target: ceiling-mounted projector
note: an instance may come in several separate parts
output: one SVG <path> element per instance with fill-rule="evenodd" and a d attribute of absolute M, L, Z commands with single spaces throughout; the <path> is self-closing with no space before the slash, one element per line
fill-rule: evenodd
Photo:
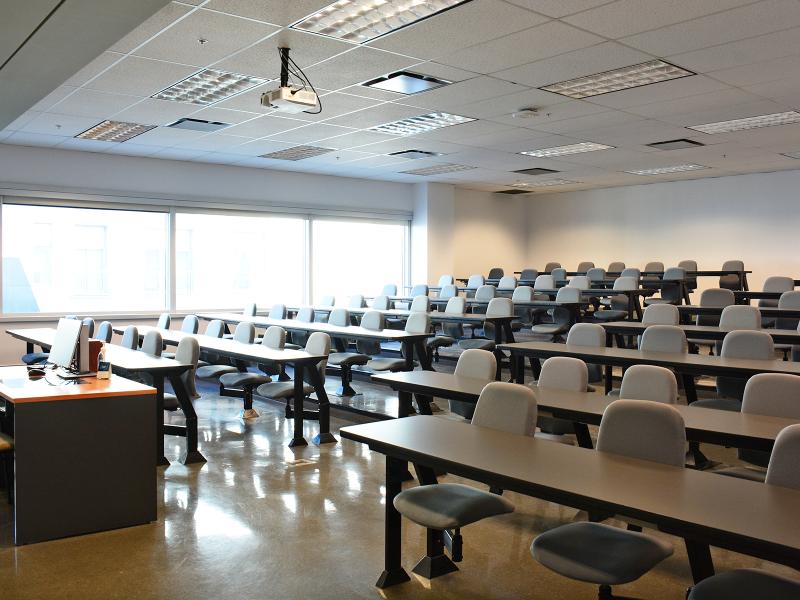
<path fill-rule="evenodd" d="M 280 80 L 280 87 L 261 95 L 260 102 L 262 106 L 286 113 L 293 114 L 304 112 L 310 112 L 310 114 L 319 114 L 322 110 L 322 105 L 312 83 L 305 75 L 302 70 L 289 56 L 289 48 L 279 47 L 279 53 L 281 65 Z M 290 73 L 301 82 L 300 86 L 290 85 L 289 78 Z M 308 110 L 318 108 L 314 113 Z M 307 84 L 311 89 L 306 90 Z"/>

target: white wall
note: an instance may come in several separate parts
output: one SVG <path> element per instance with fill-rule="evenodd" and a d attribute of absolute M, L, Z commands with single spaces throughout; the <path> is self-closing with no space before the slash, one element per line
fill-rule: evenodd
<path fill-rule="evenodd" d="M 620 260 L 631 266 L 643 266 L 648 260 L 659 260 L 669 267 L 684 259 L 695 259 L 701 269 L 719 269 L 726 259 L 741 259 L 753 273 L 748 279 L 751 289 L 760 289 L 765 278 L 771 275 L 785 275 L 800 278 L 800 235 L 800 171 L 784 171 L 773 173 L 745 175 L 535 196 L 529 198 L 529 230 L 526 263 L 541 269 L 548 260 L 560 261 L 567 269 L 574 269 L 579 261 L 590 260 L 603 267 L 613 260 Z M 716 287 L 717 281 L 712 278 L 700 278 L 700 287 Z"/>

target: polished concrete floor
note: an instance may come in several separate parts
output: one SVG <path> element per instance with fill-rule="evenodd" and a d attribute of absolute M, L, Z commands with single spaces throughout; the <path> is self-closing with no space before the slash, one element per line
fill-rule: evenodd
<path fill-rule="evenodd" d="M 431 581 L 415 578 L 410 582 L 381 592 L 373 586 L 382 568 L 383 516 L 383 457 L 358 444 L 346 441 L 319 447 L 287 448 L 292 431 L 280 405 L 257 401 L 262 417 L 247 423 L 238 418 L 240 400 L 218 397 L 207 384 L 198 403 L 201 449 L 209 461 L 203 465 L 184 466 L 177 462 L 184 440 L 167 437 L 167 454 L 173 464 L 157 471 L 159 495 L 158 521 L 149 525 L 19 547 L 12 546 L 9 507 L 0 506 L 0 596 L 3 600 L 116 599 L 220 599 L 412 598 L 585 599 L 597 597 L 594 587 L 564 579 L 539 566 L 529 555 L 530 541 L 540 532 L 581 517 L 573 509 L 509 493 L 517 512 L 466 527 L 464 557 L 459 572 Z M 676 554 L 638 582 L 617 589 L 620 596 L 682 599 L 691 579 L 682 540 L 665 536 L 675 546 Z M 396 404 L 390 391 L 358 380 L 353 385 L 365 393 L 354 402 L 392 412 Z M 405 522 L 403 561 L 409 571 L 424 552 L 423 529 Z M 712 551 L 718 570 L 762 565 L 762 561 L 724 551 Z M 333 430 L 362 418 L 337 411 Z M 731 462 L 736 459 L 733 451 L 712 448 L 709 455 Z M 306 439 L 315 435 L 317 423 L 306 423 Z M 770 569 L 789 574 L 791 570 L 768 564 Z M 329 378 L 327 388 L 335 389 L 335 378 Z M 452 369 L 452 363 L 439 365 L 440 370 Z M 579 477 L 581 473 L 565 473 L 565 477 Z M 441 418 L 455 418 L 444 411 Z"/>

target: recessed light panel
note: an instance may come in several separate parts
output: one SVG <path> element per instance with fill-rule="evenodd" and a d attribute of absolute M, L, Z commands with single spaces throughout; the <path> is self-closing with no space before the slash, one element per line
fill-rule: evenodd
<path fill-rule="evenodd" d="M 550 169 L 542 168 L 530 168 L 528 169 L 516 170 L 515 173 L 517 173 L 535 176 L 537 175 L 541 175 L 560 172 L 559 171 Z"/>
<path fill-rule="evenodd" d="M 543 158 L 548 157 L 554 157 L 589 152 L 615 148 L 611 146 L 590 142 L 583 142 L 575 144 L 548 148 L 520 152 L 519 154 L 530 156 Z"/>
<path fill-rule="evenodd" d="M 631 170 L 625 172 L 630 174 L 651 176 L 655 175 L 668 174 L 680 172 L 708 169 L 710 167 L 694 164 L 684 164 L 680 165 L 654 168 L 649 169 Z"/>
<path fill-rule="evenodd" d="M 218 122 L 213 122 L 204 120 L 188 118 L 182 118 L 168 125 L 168 127 L 182 129 L 205 132 L 214 132 L 230 126 L 229 124 Z"/>
<path fill-rule="evenodd" d="M 441 163 L 443 164 L 418 169 L 405 171 L 401 173 L 422 176 L 429 176 L 474 169 L 476 167 L 449 163 Z"/>
<path fill-rule="evenodd" d="M 408 150 L 390 153 L 389 152 L 388 156 L 394 156 L 409 159 L 417 159 L 428 158 L 442 155 L 442 153 L 419 150 Z"/>
<path fill-rule="evenodd" d="M 695 75 L 695 73 L 660 60 L 653 60 L 642 63 L 587 76 L 564 81 L 539 88 L 539 89 L 576 99 L 580 99 L 637 87 L 674 79 Z"/>
<path fill-rule="evenodd" d="M 106 120 L 75 136 L 75 138 L 114 142 L 123 142 L 155 128 L 157 125 L 144 125 L 135 123 Z"/>
<path fill-rule="evenodd" d="M 157 99 L 191 103 L 202 105 L 212 104 L 251 88 L 264 83 L 269 80 L 240 74 L 231 73 L 210 69 L 205 69 L 153 95 L 152 98 Z"/>
<path fill-rule="evenodd" d="M 335 151 L 334 149 L 302 145 L 290 148 L 262 155 L 260 157 L 265 158 L 281 160 L 296 161 L 314 157 Z"/>
<path fill-rule="evenodd" d="M 746 118 L 689 126 L 686 128 L 709 134 L 715 134 L 732 132 L 750 129 L 796 123 L 800 122 L 800 112 L 794 111 L 756 116 Z"/>
<path fill-rule="evenodd" d="M 427 91 L 448 85 L 452 82 L 421 74 L 405 71 L 401 71 L 363 83 L 362 86 L 378 88 L 384 90 L 409 95 Z"/>
<path fill-rule="evenodd" d="M 687 139 L 676 139 L 667 141 L 651 143 L 646 145 L 653 148 L 661 150 L 671 150 L 691 148 L 703 146 L 706 144 Z"/>
<path fill-rule="evenodd" d="M 427 114 L 404 119 L 388 123 L 370 128 L 369 131 L 401 136 L 421 134 L 430 131 L 444 127 L 475 121 L 477 119 L 441 112 L 435 112 Z"/>
<path fill-rule="evenodd" d="M 363 43 L 396 30 L 407 26 L 468 1 L 461 0 L 340 0 L 327 6 L 292 26 L 294 28 L 352 42 Z"/>

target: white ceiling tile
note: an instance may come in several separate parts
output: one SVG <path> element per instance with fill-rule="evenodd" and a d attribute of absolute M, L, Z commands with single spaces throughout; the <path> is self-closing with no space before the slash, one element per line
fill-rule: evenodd
<path fill-rule="evenodd" d="M 719 90 L 729 89 L 729 86 L 711 78 L 700 75 L 694 75 L 674 80 L 661 82 L 591 97 L 586 99 L 589 102 L 612 108 L 624 109 L 660 101 L 697 95 Z"/>
<path fill-rule="evenodd" d="M 188 116 L 197 111 L 198 105 L 162 100 L 148 98 L 114 115 L 114 119 L 118 120 L 145 124 L 166 125 L 180 118 Z"/>
<path fill-rule="evenodd" d="M 237 124 L 253 118 L 254 114 L 241 111 L 227 109 L 216 106 L 210 106 L 188 114 L 190 118 L 230 124 Z"/>
<path fill-rule="evenodd" d="M 381 101 L 364 98 L 347 94 L 337 93 L 331 93 L 321 96 L 322 106 L 322 111 L 319 115 L 303 113 L 302 118 L 309 121 L 318 121 L 330 119 L 334 117 L 353 112 L 381 104 Z"/>
<path fill-rule="evenodd" d="M 61 114 L 90 117 L 95 117 L 99 120 L 107 119 L 116 113 L 140 101 L 139 97 L 115 94 L 86 89 L 79 89 L 72 94 L 50 108 L 48 112 L 55 112 Z"/>
<path fill-rule="evenodd" d="M 203 137 L 204 133 L 190 130 L 169 128 L 165 127 L 159 127 L 141 134 L 135 138 L 138 144 L 149 145 L 158 145 L 164 147 L 170 147 Z"/>
<path fill-rule="evenodd" d="M 620 111 L 608 111 L 600 113 L 596 113 L 570 119 L 563 119 L 549 122 L 543 119 L 532 119 L 536 121 L 529 126 L 538 131 L 554 133 L 561 133 L 583 137 L 583 132 L 607 127 L 624 125 L 641 120 L 641 117 Z M 598 142 L 602 140 L 590 139 Z"/>
<path fill-rule="evenodd" d="M 485 74 L 528 63 L 531 57 L 542 59 L 602 43 L 605 39 L 556 21 L 552 21 L 535 27 L 480 44 L 440 57 L 437 62 Z"/>
<path fill-rule="evenodd" d="M 249 112 L 255 114 L 262 115 L 274 112 L 272 109 L 267 109 L 261 105 L 260 100 L 262 94 L 276 88 L 277 84 L 273 82 L 269 82 L 255 87 L 224 100 L 213 104 L 213 106 L 226 109 L 230 109 Z"/>
<path fill-rule="evenodd" d="M 712 72 L 709 76 L 735 86 L 746 86 L 764 82 L 769 82 L 783 79 L 796 80 L 800 78 L 800 61 L 794 56 L 781 58 Z"/>
<path fill-rule="evenodd" d="M 414 65 L 411 69 L 412 71 L 431 76 L 448 81 L 453 82 L 463 81 L 474 77 L 478 74 L 473 72 L 432 61 L 428 61 Z"/>
<path fill-rule="evenodd" d="M 184 79 L 196 71 L 194 67 L 136 57 L 128 57 L 86 84 L 86 88 L 114 93 L 145 97 L 150 96 L 175 83 Z"/>
<path fill-rule="evenodd" d="M 478 118 L 494 118 L 500 116 L 506 116 L 511 117 L 512 113 L 516 112 L 523 108 L 535 107 L 544 113 L 555 104 L 566 103 L 568 99 L 558 95 L 536 89 L 525 89 L 518 92 L 476 101 L 470 101 L 474 98 L 469 95 L 465 97 L 470 103 L 452 106 L 453 112 Z M 514 118 L 512 123 L 519 126 L 527 125 L 536 119 L 524 119 Z"/>
<path fill-rule="evenodd" d="M 13 121 L 7 125 L 4 131 L 16 131 L 21 129 L 27 124 L 42 114 L 42 111 L 30 110 L 24 113 L 18 117 Z"/>
<path fill-rule="evenodd" d="M 69 138 L 62 142 L 57 146 L 59 149 L 74 150 L 79 150 L 99 153 L 108 151 L 111 148 L 120 144 L 119 142 L 113 142 L 97 140 Z"/>
<path fill-rule="evenodd" d="M 289 25 L 305 17 L 330 4 L 331 0 L 211 0 L 204 8 L 239 16 L 258 20 L 282 26 Z"/>
<path fill-rule="evenodd" d="M 37 146 L 52 147 L 56 146 L 70 137 L 66 136 L 60 136 L 49 134 L 36 133 L 25 131 L 10 132 L 12 133 L 2 141 L 5 144 L 14 144 L 28 146 Z"/>
<path fill-rule="evenodd" d="M 507 148 L 508 144 L 518 141 L 524 141 L 528 140 L 535 135 L 548 135 L 533 132 L 529 129 L 518 127 L 507 127 L 501 129 L 481 134 L 463 138 L 460 142 L 462 145 L 470 147 L 477 147 L 495 150 L 502 150 Z"/>
<path fill-rule="evenodd" d="M 51 92 L 31 107 L 31 110 L 38 111 L 45 111 L 77 89 L 76 87 L 62 85 Z"/>
<path fill-rule="evenodd" d="M 456 144 L 414 136 L 405 136 L 399 138 L 394 136 L 386 141 L 371 144 L 363 149 L 382 154 L 386 154 L 413 149 L 441 153 L 444 155 L 450 154 L 465 149 L 464 145 Z"/>
<path fill-rule="evenodd" d="M 336 90 L 366 81 L 410 66 L 417 63 L 416 59 L 365 47 L 358 47 L 350 51 L 304 70 L 315 87 Z"/>
<path fill-rule="evenodd" d="M 478 76 L 472 79 L 456 83 L 429 91 L 406 96 L 402 99 L 395 102 L 406 105 L 429 108 L 445 109 L 464 104 L 464 100 L 478 101 L 490 98 L 495 98 L 525 91 L 527 87 L 486 76 Z"/>
<path fill-rule="evenodd" d="M 626 109 L 630 113 L 662 120 L 667 117 L 690 113 L 697 113 L 714 109 L 721 106 L 730 106 L 738 104 L 756 102 L 760 100 L 753 95 L 737 89 L 724 89 L 703 94 L 677 99 L 663 101 Z"/>
<path fill-rule="evenodd" d="M 398 100 L 407 97 L 407 95 L 357 84 L 340 89 L 339 92 L 374 100 L 385 101 Z M 367 81 L 370 79 L 366 79 L 363 81 Z"/>
<path fill-rule="evenodd" d="M 549 134 L 544 132 L 536 132 L 530 131 L 530 137 L 526 139 L 514 140 L 503 146 L 498 145 L 497 148 L 510 152 L 518 152 L 542 149 L 555 147 L 577 143 L 581 141 L 594 141 L 592 140 L 584 140 L 580 138 L 558 135 Z M 536 158 L 536 163 L 549 162 L 557 162 L 552 159 L 540 159 Z"/>
<path fill-rule="evenodd" d="M 135 51 L 136 56 L 144 57 L 202 67 L 215 62 L 277 31 L 277 27 L 262 23 L 201 9 L 192 13 Z M 202 39 L 207 41 L 202 44 L 198 41 Z"/>
<path fill-rule="evenodd" d="M 352 162 L 376 156 L 372 153 L 350 150 L 335 150 L 337 151 L 328 153 L 300 161 L 298 163 L 302 162 L 303 166 L 330 165 L 338 165 Z"/>
<path fill-rule="evenodd" d="M 800 3 L 795 0 L 764 0 L 764 1 L 667 27 L 653 31 L 622 38 L 622 42 L 657 56 L 667 56 L 747 38 L 800 25 Z"/>
<path fill-rule="evenodd" d="M 766 82 L 762 82 L 751 86 L 747 86 L 742 89 L 756 95 L 771 99 L 795 108 L 800 108 L 800 105 L 797 100 L 800 95 L 800 79 L 796 78 L 789 78 Z"/>
<path fill-rule="evenodd" d="M 90 80 L 104 71 L 112 65 L 125 57 L 121 54 L 107 51 L 103 53 L 71 77 L 64 82 L 64 85 L 75 87 L 81 86 L 85 84 Z"/>
<path fill-rule="evenodd" d="M 355 128 L 368 128 L 394 121 L 424 114 L 428 111 L 423 109 L 389 103 L 381 105 L 333 118 L 326 122 L 332 124 Z"/>
<path fill-rule="evenodd" d="M 306 144 L 330 137 L 347 133 L 352 132 L 353 129 L 321 123 L 323 124 L 319 124 L 307 125 L 300 128 L 276 134 L 270 138 L 273 139 L 299 144 Z M 322 146 L 329 147 L 326 143 L 321 143 Z"/>
<path fill-rule="evenodd" d="M 175 2 L 171 2 L 157 12 L 112 46 L 109 50 L 121 53 L 128 53 L 189 13 L 193 8 L 189 6 Z"/>
<path fill-rule="evenodd" d="M 601 5 L 608 4 L 612 0 L 506 0 L 510 3 L 554 18 L 559 18 L 576 13 L 594 8 Z"/>
<path fill-rule="evenodd" d="M 324 139 L 324 146 L 339 149 L 344 149 L 365 146 L 389 140 L 396 140 L 396 136 L 392 136 L 368 131 L 357 131 L 347 130 L 352 132 Z M 372 152 L 372 145 L 363 149 Z"/>
<path fill-rule="evenodd" d="M 223 133 L 214 133 L 200 137 L 197 137 L 179 142 L 176 147 L 180 148 L 207 151 L 216 152 L 229 149 L 233 147 L 238 146 L 251 140 L 249 138 L 227 135 Z"/>
<path fill-rule="evenodd" d="M 421 134 L 414 137 L 420 140 L 439 140 L 443 141 L 468 143 L 470 139 L 480 135 L 491 134 L 512 129 L 507 125 L 500 124 L 485 120 L 475 121 L 442 128 Z"/>
<path fill-rule="evenodd" d="M 619 146 L 643 145 L 666 140 L 690 137 L 684 128 L 651 120 L 642 120 L 638 121 L 625 122 L 623 127 L 618 126 L 600 128 L 593 130 L 582 131 L 581 134 L 593 140 L 608 145 Z"/>
<path fill-rule="evenodd" d="M 286 149 L 293 146 L 293 144 L 269 139 L 263 139 L 248 142 L 244 144 L 226 149 L 226 153 L 239 154 L 244 156 L 257 157 L 264 154 Z M 264 164 L 259 162 L 259 165 Z"/>
<path fill-rule="evenodd" d="M 567 22 L 609 38 L 615 39 L 693 19 L 753 2 L 752 0 L 661 0 L 620 0 L 565 18 Z"/>
<path fill-rule="evenodd" d="M 518 170 L 532 168 L 536 160 L 529 157 L 513 153 L 489 150 L 481 148 L 473 148 L 449 155 L 448 154 L 447 160 L 454 163 L 507 172 Z"/>
<path fill-rule="evenodd" d="M 57 136 L 72 137 L 92 127 L 102 120 L 97 118 L 63 115 L 55 113 L 43 113 L 23 126 L 20 130 L 29 133 L 45 134 Z"/>
<path fill-rule="evenodd" d="M 548 103 L 543 105 L 539 114 L 535 118 L 522 119 L 513 117 L 510 113 L 491 117 L 493 121 L 517 127 L 523 127 L 529 129 L 538 129 L 540 123 L 554 123 L 558 121 L 570 120 L 593 114 L 608 112 L 606 107 L 579 100 L 568 100 L 552 104 Z M 564 100 L 565 99 L 554 94 L 548 94 Z M 497 101 L 504 101 L 505 97 Z"/>
<path fill-rule="evenodd" d="M 230 127 L 226 129 L 225 133 L 229 135 L 236 135 L 254 138 L 264 137 L 306 125 L 307 123 L 302 121 L 271 116 L 262 116 Z"/>
<path fill-rule="evenodd" d="M 461 49 L 531 27 L 547 20 L 546 18 L 499 0 L 482 0 L 474 2 L 469 2 L 373 41 L 369 45 L 400 53 L 427 59 L 434 59 Z"/>
<path fill-rule="evenodd" d="M 137 144 L 132 141 L 118 144 L 108 149 L 105 153 L 112 154 L 117 154 L 133 156 L 150 156 L 163 149 L 161 146 L 151 145 Z"/>
<path fill-rule="evenodd" d="M 581 77 L 643 62 L 651 59 L 651 56 L 614 42 L 608 42 L 600 45 L 575 51 L 510 69 L 498 71 L 494 75 L 502 79 L 536 87 L 543 86 L 577 77 Z"/>

